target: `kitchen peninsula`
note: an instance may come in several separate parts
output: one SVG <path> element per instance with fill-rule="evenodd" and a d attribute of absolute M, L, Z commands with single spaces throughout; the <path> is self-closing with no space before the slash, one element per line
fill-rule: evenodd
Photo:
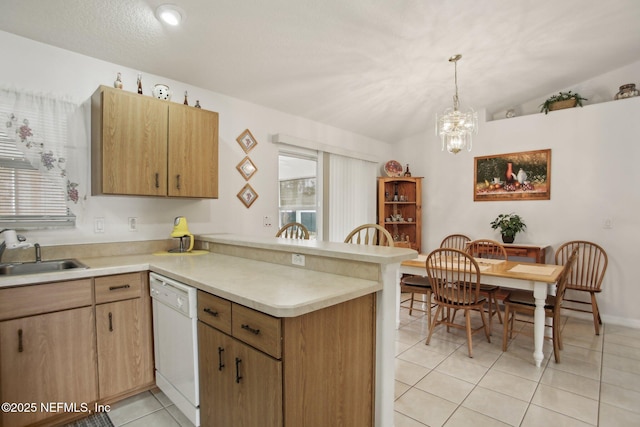
<path fill-rule="evenodd" d="M 296 320 L 323 313 L 341 315 L 351 312 L 353 301 L 364 301 L 363 305 L 372 305 L 369 325 L 357 325 L 358 331 L 369 331 L 372 337 L 369 352 L 373 361 L 368 381 L 373 409 L 371 418 L 376 426 L 393 425 L 395 312 L 397 280 L 400 262 L 416 257 L 416 251 L 404 248 L 394 248 L 311 241 L 289 241 L 284 239 L 223 235 L 202 235 L 195 238 L 199 247 L 211 251 L 206 255 L 166 256 L 142 255 L 89 258 L 78 257 L 89 269 L 56 273 L 16 276 L 0 279 L 0 288 L 41 283 L 128 273 L 147 270 L 156 272 L 195 287 L 202 292 L 281 320 L 283 326 L 282 343 L 283 351 L 282 360 L 285 372 L 298 361 L 294 351 L 305 353 L 319 336 L 328 332 L 335 336 L 335 343 L 344 342 L 342 335 L 355 337 L 348 324 L 328 323 L 325 331 L 315 331 L 306 336 L 308 324 Z M 323 400 L 323 395 L 304 396 L 305 379 L 300 377 L 298 385 L 287 382 L 285 377 L 283 390 L 284 426 L 290 411 L 305 416 L 289 402 L 287 386 L 301 395 L 297 401 L 305 403 L 304 399 Z M 342 410 L 341 406 L 319 405 L 319 409 L 329 413 Z M 325 375 L 339 377 L 343 366 L 337 365 Z M 335 378 L 327 384 L 340 387 L 340 378 Z M 325 396 L 329 397 L 337 390 L 325 390 Z M 345 354 L 342 360 L 348 360 L 351 354 Z M 294 255 L 297 263 L 302 265 L 292 265 Z M 341 353 L 337 347 L 331 353 Z M 344 404 L 355 406 L 353 401 Z M 313 372 L 311 364 L 307 372 Z M 310 358 L 309 363 L 318 361 Z"/>

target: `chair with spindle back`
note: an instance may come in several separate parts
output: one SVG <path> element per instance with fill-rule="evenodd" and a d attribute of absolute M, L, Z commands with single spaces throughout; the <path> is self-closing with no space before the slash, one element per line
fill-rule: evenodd
<path fill-rule="evenodd" d="M 544 307 L 545 317 L 552 318 L 552 336 L 555 359 L 556 363 L 560 363 L 560 351 L 562 347 L 560 324 L 560 317 L 563 299 L 568 285 L 568 281 L 575 266 L 578 254 L 578 248 L 576 246 L 566 261 L 557 282 L 556 294 L 547 296 Z M 518 290 L 514 290 L 504 299 L 505 309 L 502 350 L 506 352 L 509 338 L 512 338 L 514 321 L 517 313 L 523 313 L 533 316 L 536 308 L 534 295 L 532 291 Z"/>
<path fill-rule="evenodd" d="M 388 246 L 393 247 L 394 245 L 393 239 L 390 233 L 383 227 L 377 224 L 364 224 L 356 228 L 348 234 L 344 242 L 348 243 L 379 246 Z"/>
<path fill-rule="evenodd" d="M 309 232 L 307 228 L 303 224 L 296 222 L 292 222 L 287 224 L 286 224 L 276 233 L 276 237 L 288 238 L 291 239 L 309 239 Z"/>
<path fill-rule="evenodd" d="M 486 297 L 480 294 L 480 273 L 478 264 L 475 259 L 465 252 L 448 248 L 440 248 L 431 252 L 426 258 L 426 269 L 429 280 L 433 289 L 434 297 L 437 307 L 426 342 L 427 346 L 437 325 L 444 325 L 466 330 L 469 357 L 473 357 L 472 348 L 472 334 L 483 329 L 488 342 L 490 342 L 490 334 L 484 311 L 482 307 L 486 301 Z M 471 312 L 479 312 L 483 325 L 474 329 L 471 325 Z M 454 322 L 456 310 L 464 310 L 466 324 L 462 325 Z"/>
<path fill-rule="evenodd" d="M 478 239 L 468 243 L 466 252 L 475 258 L 482 258 L 508 260 L 508 255 L 504 246 L 500 243 L 496 241 L 488 239 Z M 499 322 L 503 323 L 501 311 L 498 305 L 498 294 L 501 288 L 495 285 L 481 284 L 480 291 L 481 294 L 487 296 L 488 301 L 489 325 L 491 330 L 492 326 L 492 318 L 497 313 Z M 504 292 L 503 298 L 509 295 Z"/>
<path fill-rule="evenodd" d="M 574 248 L 578 248 L 578 253 L 576 265 L 572 271 L 567 284 L 567 290 L 587 292 L 590 294 L 590 302 L 565 298 L 565 302 L 577 304 L 590 305 L 591 311 L 566 305 L 562 308 L 584 312 L 592 312 L 596 336 L 600 334 L 599 326 L 602 322 L 600 316 L 596 297 L 596 293 L 601 292 L 602 283 L 608 264 L 608 257 L 604 249 L 600 246 L 592 242 L 580 240 L 565 243 L 558 248 L 555 254 L 555 262 L 559 265 L 564 265 L 567 261 Z"/>

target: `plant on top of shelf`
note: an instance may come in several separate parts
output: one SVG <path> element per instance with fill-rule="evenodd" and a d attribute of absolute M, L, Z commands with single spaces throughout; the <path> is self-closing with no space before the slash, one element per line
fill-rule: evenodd
<path fill-rule="evenodd" d="M 554 95 L 548 98 L 544 103 L 540 105 L 540 112 L 544 112 L 546 115 L 550 111 L 578 106 L 583 107 L 582 101 L 587 101 L 588 99 L 583 97 L 577 93 L 573 93 L 572 91 L 564 92 L 560 91 L 558 95 Z"/>
<path fill-rule="evenodd" d="M 492 229 L 500 229 L 502 239 L 504 243 L 513 243 L 516 234 L 526 228 L 526 225 L 520 216 L 511 212 L 510 214 L 500 214 L 495 220 L 490 223 Z"/>

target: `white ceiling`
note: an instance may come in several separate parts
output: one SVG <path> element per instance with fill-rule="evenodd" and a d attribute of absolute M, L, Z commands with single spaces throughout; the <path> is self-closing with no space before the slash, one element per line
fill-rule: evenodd
<path fill-rule="evenodd" d="M 460 52 L 464 57 L 458 64 L 458 79 L 461 103 L 496 112 L 548 94 L 640 60 L 640 0 L 155 0 L 0 0 L 0 29 L 15 34 L 145 72 L 163 76 L 392 143 L 432 127 L 436 112 L 452 105 L 454 68 L 447 58 Z M 186 11 L 186 19 L 180 28 L 169 28 L 157 21 L 153 13 L 157 5 L 171 1 Z"/>

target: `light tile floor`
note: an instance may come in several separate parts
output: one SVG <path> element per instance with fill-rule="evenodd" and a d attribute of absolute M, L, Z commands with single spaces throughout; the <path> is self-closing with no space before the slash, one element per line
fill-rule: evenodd
<path fill-rule="evenodd" d="M 401 311 L 401 325 L 396 335 L 395 427 L 475 426 L 623 426 L 640 425 L 640 330 L 616 325 L 603 325 L 600 336 L 595 336 L 592 321 L 573 317 L 563 318 L 561 363 L 555 363 L 551 341 L 545 340 L 544 348 L 545 358 L 540 368 L 536 368 L 532 360 L 533 342 L 531 325 L 518 322 L 516 326 L 519 332 L 515 333 L 506 353 L 502 351 L 502 325 L 494 318 L 493 333 L 489 344 L 481 331 L 473 336 L 473 358 L 468 358 L 465 331 L 453 329 L 447 334 L 445 326 L 438 326 L 429 345 L 425 345 L 428 329 L 425 314 L 414 311 L 412 317 L 404 307 Z"/>
<path fill-rule="evenodd" d="M 603 325 L 600 336 L 595 336 L 592 322 L 571 317 L 563 319 L 563 348 L 561 364 L 555 364 L 550 340 L 545 342 L 543 367 L 536 368 L 532 361 L 533 337 L 523 335 L 532 331 L 531 325 L 521 324 L 506 353 L 501 351 L 502 327 L 496 320 L 490 344 L 480 332 L 473 337 L 473 358 L 468 357 L 464 331 L 440 327 L 435 331 L 430 346 L 425 345 L 428 329 L 425 315 L 415 311 L 411 317 L 404 307 L 401 311 L 401 326 L 396 335 L 395 384 L 395 427 L 454 426 L 594 426 L 611 427 L 640 425 L 640 330 L 609 324 Z M 153 426 L 193 427 L 161 391 L 155 389 L 114 404 L 108 415 L 116 426 L 136 427 Z"/>
<path fill-rule="evenodd" d="M 111 406 L 111 410 L 108 414 L 110 419 L 116 427 L 124 426 L 129 427 L 193 427 L 193 425 L 172 403 L 160 389 L 154 389 L 154 390 L 142 393 L 119 402 Z"/>

